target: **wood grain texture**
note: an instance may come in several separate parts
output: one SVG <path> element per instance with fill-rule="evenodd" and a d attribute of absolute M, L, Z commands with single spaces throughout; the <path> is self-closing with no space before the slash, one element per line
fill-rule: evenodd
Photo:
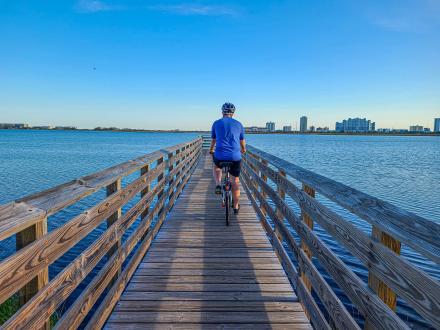
<path fill-rule="evenodd" d="M 333 201 L 389 234 L 403 243 L 407 244 L 415 250 L 438 264 L 440 264 L 440 232 L 440 226 L 439 224 L 397 207 L 389 203 L 369 195 L 350 187 L 295 165 L 252 146 L 248 146 L 248 152 L 264 159 L 279 169 L 283 170 L 289 175 L 303 183 L 313 188 L 318 192 Z"/>
<path fill-rule="evenodd" d="M 62 226 L 56 229 L 4 260 L 0 264 L 0 303 L 4 301 L 15 292 L 25 283 L 29 281 L 45 268 L 53 262 L 94 229 L 104 219 L 108 218 L 116 210 L 133 198 L 141 190 L 145 188 L 146 184 L 154 179 L 161 168 L 157 168 L 140 178 L 134 181 L 121 190 L 113 194 L 97 205 L 85 212 L 74 218 Z"/>
<path fill-rule="evenodd" d="M 106 186 L 144 167 L 149 165 L 170 152 L 180 149 L 184 146 L 190 146 L 192 149 L 201 147 L 201 139 L 197 138 L 192 141 L 167 148 L 163 151 L 157 151 L 95 173 L 71 181 L 38 193 L 21 198 L 15 202 L 0 206 L 0 240 L 8 237 L 39 221 L 44 217 L 49 216 Z M 185 153 L 180 156 L 184 157 Z"/>
<path fill-rule="evenodd" d="M 243 164 L 245 170 L 249 175 L 251 179 L 257 181 L 257 184 L 264 190 L 278 208 L 282 211 L 284 216 L 293 228 L 312 250 L 321 263 L 350 299 L 364 315 L 370 315 L 374 320 L 374 326 L 380 329 L 407 329 L 406 324 L 391 311 L 376 295 L 372 293 L 358 277 L 323 243 L 309 227 L 304 224 L 288 206 L 284 201 L 279 198 L 275 191 L 256 174 L 251 169 L 246 163 Z"/>
<path fill-rule="evenodd" d="M 271 169 L 265 168 L 267 175 L 276 181 L 285 186 L 287 194 L 312 216 L 322 227 L 349 251 L 360 260 L 382 281 L 395 292 L 404 299 L 420 314 L 434 325 L 440 326 L 440 320 L 437 316 L 440 312 L 440 284 L 408 261 L 400 257 L 385 246 L 374 240 L 343 218 L 303 192 L 290 182 L 279 176 Z M 292 211 L 285 209 L 292 214 Z"/>
<path fill-rule="evenodd" d="M 351 316 L 343 304 L 322 277 L 316 268 L 310 260 L 305 254 L 303 250 L 298 247 L 292 235 L 284 224 L 280 222 L 275 213 L 266 200 L 266 196 L 261 192 L 255 191 L 255 196 L 261 201 L 261 205 L 267 209 L 269 215 L 274 221 L 278 222 L 278 227 L 282 236 L 298 261 L 302 271 L 306 273 L 310 279 L 315 289 L 315 291 L 326 308 L 330 317 L 335 325 L 342 329 L 357 329 L 359 328 L 356 322 Z M 279 251 L 278 254 L 281 258 L 283 266 L 291 278 L 295 288 L 297 288 L 298 278 L 297 271 L 293 265 L 288 259 L 288 255 L 278 239 L 273 238 L 273 245 Z M 302 294 L 307 301 L 307 305 L 311 307 L 314 318 L 319 318 L 318 322 L 321 328 L 327 323 L 323 321 L 323 316 L 319 313 L 317 313 L 316 309 L 310 300 L 310 295 L 302 290 Z M 249 186 L 245 184 L 247 190 Z M 245 172 L 245 179 L 247 177 Z M 262 216 L 261 212 L 259 215 Z"/>
<path fill-rule="evenodd" d="M 43 210 L 32 206 L 23 202 L 13 202 L 0 206 L 0 241 L 5 239 L 12 235 L 21 231 L 29 227 L 46 218 L 46 212 Z"/>
<path fill-rule="evenodd" d="M 157 233 L 161 226 L 165 215 L 171 208 L 174 201 L 179 195 L 181 191 L 189 179 L 191 173 L 198 158 L 198 153 L 196 153 L 193 158 L 193 159 L 188 162 L 188 170 L 179 184 L 179 187 L 165 209 L 162 209 L 164 203 L 168 196 L 163 194 L 155 206 L 157 209 L 156 213 L 160 213 L 161 215 L 155 224 L 153 229 L 149 231 L 143 239 L 138 251 L 130 261 L 107 294 L 87 325 L 86 329 L 92 329 L 101 328 L 109 316 L 128 282 L 131 278 L 136 268 L 149 248 L 154 237 Z"/>
<path fill-rule="evenodd" d="M 314 225 L 312 217 L 303 209 L 301 209 L 301 214 L 303 222 L 312 230 L 313 230 Z M 312 283 L 306 274 L 302 269 L 301 271 L 301 275 L 308 291 L 311 292 L 312 290 Z M 307 244 L 302 241 L 301 244 L 301 248 L 303 251 L 306 257 L 310 260 L 312 259 L 312 253 L 310 249 L 307 245 Z M 315 197 L 315 193 L 314 189 L 304 184 L 303 185 L 303 191 L 307 194 L 313 198 Z"/>
<path fill-rule="evenodd" d="M 119 219 L 114 223 L 90 246 L 86 250 L 64 269 L 51 281 L 47 287 L 43 289 L 18 313 L 4 324 L 5 329 L 26 328 L 36 328 L 51 316 L 58 306 L 60 306 L 66 297 L 70 295 L 73 291 L 90 272 L 102 258 L 118 240 L 126 230 L 136 219 L 147 204 L 151 203 L 156 193 L 161 187 L 157 186 L 153 190 L 128 211 Z M 115 275 L 127 253 L 124 253 L 123 258 L 119 255 L 107 262 L 107 266 L 111 262 L 112 271 L 114 269 L 112 276 Z"/>
<path fill-rule="evenodd" d="M 229 227 L 224 226 L 224 209 L 221 207 L 219 197 L 213 193 L 215 186 L 212 179 L 210 155 L 204 155 L 182 194 L 178 199 L 172 210 L 164 220 L 164 224 L 116 305 L 105 326 L 110 329 L 117 324 L 122 327 L 142 324 L 146 327 L 160 327 L 163 323 L 179 327 L 186 325 L 190 328 L 197 328 L 196 324 L 205 324 L 205 327 L 214 328 L 219 324 L 235 324 L 238 329 L 244 324 L 254 323 L 256 327 L 271 324 L 283 324 L 289 328 L 301 327 L 310 325 L 274 252 L 267 237 L 263 233 L 262 229 L 249 201 L 243 191 L 241 202 L 241 213 L 233 218 Z M 98 314 L 107 314 L 110 308 L 98 309 Z M 103 323 L 94 321 L 90 324 L 98 327 Z M 242 222 L 254 225 L 242 226 Z"/>

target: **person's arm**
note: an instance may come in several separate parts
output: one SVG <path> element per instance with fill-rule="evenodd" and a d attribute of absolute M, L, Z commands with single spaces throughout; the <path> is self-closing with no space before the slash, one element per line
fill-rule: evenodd
<path fill-rule="evenodd" d="M 244 129 L 243 125 L 241 125 L 240 142 L 240 146 L 241 152 L 242 154 L 246 153 L 246 144 L 244 136 Z"/>
<path fill-rule="evenodd" d="M 240 141 L 241 153 L 244 153 L 242 154 L 246 153 L 246 144 L 245 139 L 241 140 Z"/>
<path fill-rule="evenodd" d="M 212 138 L 211 142 L 210 151 L 209 149 L 210 154 L 213 154 L 215 149 L 216 139 L 214 138 Z"/>
<path fill-rule="evenodd" d="M 215 147 L 216 141 L 215 125 L 214 126 L 215 122 L 212 126 L 211 133 L 211 140 L 210 151 L 209 149 L 210 154 L 214 154 Z"/>

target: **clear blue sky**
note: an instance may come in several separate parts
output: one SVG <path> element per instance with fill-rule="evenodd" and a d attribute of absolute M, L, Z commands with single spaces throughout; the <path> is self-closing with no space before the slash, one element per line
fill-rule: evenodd
<path fill-rule="evenodd" d="M 219 114 L 219 108 L 224 101 L 232 101 L 238 108 L 237 117 L 246 125 L 261 125 L 272 119 L 278 126 L 297 123 L 301 115 L 309 116 L 309 124 L 334 128 L 334 122 L 350 116 L 366 117 L 377 122 L 378 127 L 406 128 L 410 123 L 433 127 L 433 117 L 440 117 L 440 0 L 380 0 L 372 1 L 336 0 L 296 1 L 292 0 L 204 1 L 160 1 L 84 0 L 74 1 L 0 0 L 0 122 L 25 122 L 35 125 L 75 125 L 80 127 L 111 126 L 156 129 L 205 129 Z"/>

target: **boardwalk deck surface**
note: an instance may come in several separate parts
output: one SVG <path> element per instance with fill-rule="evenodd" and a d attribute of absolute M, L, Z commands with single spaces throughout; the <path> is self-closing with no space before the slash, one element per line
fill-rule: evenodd
<path fill-rule="evenodd" d="M 225 227 L 224 210 L 220 205 L 220 197 L 213 193 L 214 183 L 211 177 L 211 163 L 209 155 L 204 155 L 186 187 L 130 282 L 105 326 L 106 329 L 304 329 L 312 328 L 269 242 L 245 193 L 242 191 L 241 210 L 239 216 L 234 216 L 229 227 Z"/>

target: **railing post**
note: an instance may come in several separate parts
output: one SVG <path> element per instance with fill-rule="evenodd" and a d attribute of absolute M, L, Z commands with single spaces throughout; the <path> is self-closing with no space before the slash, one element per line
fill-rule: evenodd
<path fill-rule="evenodd" d="M 268 166 L 268 162 L 265 160 L 261 158 L 257 159 L 259 160 L 262 165 L 262 166 L 266 167 Z M 264 182 L 267 182 L 267 177 L 261 170 L 260 172 L 260 176 Z M 260 208 L 262 212 L 262 213 L 265 217 L 267 214 L 267 212 L 263 205 L 262 206 L 260 202 Z M 264 199 L 266 199 L 267 195 L 265 191 L 262 189 L 261 188 L 261 193 Z"/>
<path fill-rule="evenodd" d="M 157 184 L 160 184 L 161 182 L 164 178 L 164 172 L 166 169 L 160 173 L 157 178 Z M 159 201 L 163 194 L 164 193 L 165 187 L 162 189 L 161 189 L 157 195 Z M 159 166 L 164 162 L 164 158 L 162 157 L 157 160 L 157 166 Z M 163 205 L 158 211 L 157 215 L 158 213 L 159 215 L 162 211 L 164 207 Z"/>
<path fill-rule="evenodd" d="M 141 168 L 141 176 L 142 176 L 149 172 L 150 166 L 151 165 L 146 165 L 145 167 Z M 144 188 L 141 192 L 141 198 L 145 196 L 150 190 L 150 184 L 148 184 L 146 188 Z M 145 219 L 149 212 L 149 208 L 146 208 L 141 214 L 141 220 Z"/>
<path fill-rule="evenodd" d="M 314 225 L 313 223 L 313 219 L 303 210 L 301 210 L 302 218 L 302 220 L 309 228 L 313 230 Z M 312 290 L 312 285 L 310 280 L 307 276 L 304 271 L 301 271 L 301 277 L 305 286 L 310 293 Z M 311 187 L 307 185 L 303 184 L 302 188 L 304 192 L 313 198 L 315 198 L 315 190 Z M 304 252 L 309 259 L 312 260 L 312 254 L 311 250 L 308 246 L 308 245 L 301 241 L 301 247 Z M 306 312 L 307 318 L 308 316 L 310 320 L 310 315 Z"/>
<path fill-rule="evenodd" d="M 16 234 L 16 249 L 17 251 L 21 249 L 30 244 L 44 235 L 47 234 L 47 218 L 45 218 L 40 221 Z M 41 289 L 49 282 L 48 266 L 46 268 L 39 273 L 39 274 L 26 284 L 18 291 L 19 301 L 19 305 L 20 307 L 24 305 Z M 43 329 L 50 329 L 50 320 L 47 320 Z"/>
<path fill-rule="evenodd" d="M 121 179 L 118 179 L 106 187 L 106 192 L 108 197 L 109 196 L 115 193 L 120 190 L 121 190 Z M 107 228 L 108 228 L 121 217 L 122 213 L 122 208 L 118 208 L 107 220 Z M 120 247 L 121 243 L 120 239 L 119 238 L 118 240 L 109 250 L 107 254 L 109 259 Z M 121 271 L 119 267 L 118 271 L 111 282 L 110 283 L 110 287 L 119 275 Z"/>
<path fill-rule="evenodd" d="M 279 196 L 282 200 L 285 200 L 285 196 L 286 194 L 284 189 L 278 184 L 277 185 L 277 192 Z M 275 231 L 274 231 L 278 239 L 279 239 L 281 243 L 283 240 L 281 232 L 279 230 L 278 226 L 275 225 Z M 277 218 L 281 221 L 283 221 L 284 217 L 281 211 L 277 207 L 276 212 L 276 214 Z M 278 175 L 282 177 L 286 177 L 286 174 L 282 169 L 278 170 Z"/>
<path fill-rule="evenodd" d="M 174 166 L 174 158 L 173 153 L 169 153 L 168 156 L 168 173 L 169 173 L 173 170 Z M 169 189 L 168 187 L 169 190 L 172 185 L 174 180 L 174 177 L 170 177 L 169 180 L 168 185 Z M 169 199 L 171 199 L 174 192 L 169 192 Z M 177 155 L 177 152 L 176 153 Z"/>
<path fill-rule="evenodd" d="M 368 283 L 370 288 L 377 294 L 382 301 L 383 301 L 394 311 L 396 310 L 397 302 L 397 295 L 383 282 L 373 273 L 369 271 Z M 400 254 L 401 248 L 401 243 L 397 240 L 392 237 L 375 226 L 372 226 L 372 233 L 371 235 L 373 239 L 381 243 L 393 251 L 397 254 Z M 373 329 L 373 327 L 370 323 L 367 317 L 365 321 L 365 329 Z"/>
<path fill-rule="evenodd" d="M 16 234 L 16 249 L 17 251 L 25 247 L 46 234 L 47 234 L 47 218 L 45 218 L 40 221 Z M 48 283 L 49 279 L 48 271 L 48 266 L 38 274 L 38 275 L 26 284 L 20 289 L 18 293 L 19 297 L 19 306 L 23 306 L 42 288 Z M 48 329 L 50 328 L 50 321 L 48 320 L 43 328 Z"/>
<path fill-rule="evenodd" d="M 258 183 L 252 180 L 250 182 L 250 186 L 254 189 L 251 189 L 251 193 L 254 198 L 256 199 L 256 195 L 254 190 L 258 190 L 259 188 L 259 187 Z M 250 162 L 247 162 L 247 163 L 251 170 L 253 170 L 258 176 L 258 171 L 254 165 Z M 248 154 L 247 157 L 251 158 L 251 157 L 258 160 L 253 154 Z"/>

